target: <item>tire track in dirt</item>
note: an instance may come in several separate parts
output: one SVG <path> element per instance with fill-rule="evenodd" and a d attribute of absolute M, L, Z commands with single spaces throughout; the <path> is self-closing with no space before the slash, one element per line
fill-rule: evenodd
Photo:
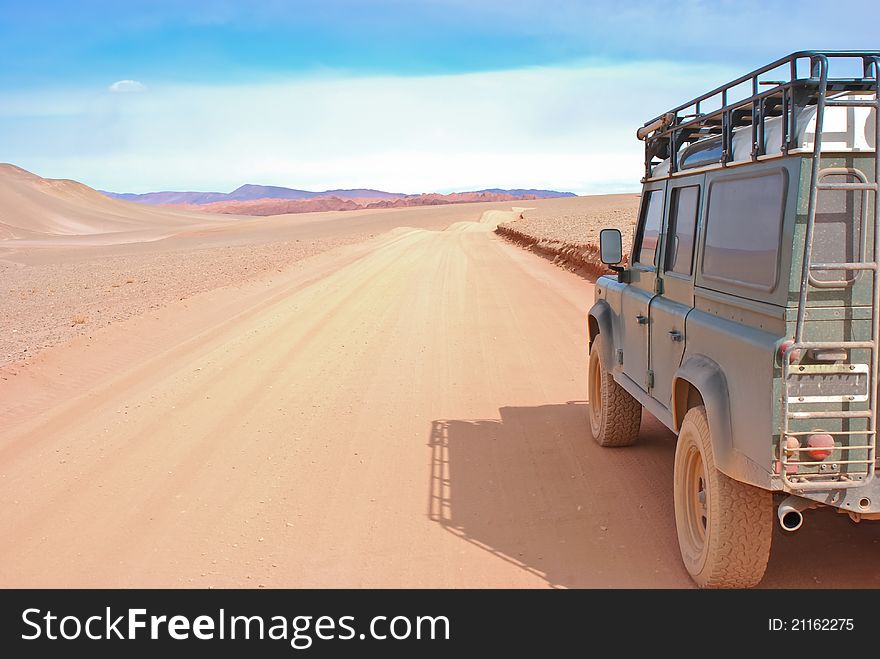
<path fill-rule="evenodd" d="M 586 311 L 593 297 L 590 283 L 500 239 L 492 230 L 507 215 L 496 213 L 440 231 L 399 228 L 369 243 L 324 254 L 271 282 L 216 292 L 111 327 L 78 352 L 75 345 L 46 351 L 26 385 L 0 383 L 4 425 L 0 429 L 0 580 L 3 586 L 532 587 L 690 587 L 678 555 L 671 506 L 672 435 L 646 414 L 639 445 L 628 449 L 602 450 L 589 439 L 586 396 Z M 808 557 L 819 551 L 840 568 L 821 585 L 878 585 L 865 571 L 880 534 L 865 524 L 854 534 L 845 520 L 817 517 L 815 530 L 782 539 L 765 583 L 809 587 L 816 577 Z"/>

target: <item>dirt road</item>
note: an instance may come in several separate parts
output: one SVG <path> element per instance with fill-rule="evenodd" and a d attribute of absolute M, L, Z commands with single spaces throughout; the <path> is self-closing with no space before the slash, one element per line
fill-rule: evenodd
<path fill-rule="evenodd" d="M 464 221 L 441 231 L 397 229 L 369 242 L 320 255 L 269 280 L 215 291 L 117 325 L 44 354 L 15 376 L 0 381 L 0 586 L 690 587 L 679 559 L 671 507 L 672 437 L 648 417 L 639 447 L 603 451 L 589 439 L 585 395 L 585 311 L 593 295 L 589 283 L 499 239 L 490 230 L 505 214 L 491 212 L 479 223 Z M 880 525 L 856 527 L 833 513 L 810 513 L 801 533 L 777 538 L 765 586 L 880 586 L 876 562 Z"/>

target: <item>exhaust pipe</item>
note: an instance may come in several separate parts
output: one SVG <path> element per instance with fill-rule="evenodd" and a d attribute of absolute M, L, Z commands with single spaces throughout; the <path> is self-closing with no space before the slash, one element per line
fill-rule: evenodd
<path fill-rule="evenodd" d="M 794 495 L 789 495 L 779 506 L 777 512 L 778 521 L 782 529 L 787 532 L 794 532 L 800 529 L 803 523 L 803 511 L 813 508 L 818 507 L 819 503 Z"/>
<path fill-rule="evenodd" d="M 778 512 L 778 517 L 781 527 L 784 531 L 791 532 L 799 530 L 803 523 L 803 516 L 801 511 L 793 507 L 780 505 Z"/>

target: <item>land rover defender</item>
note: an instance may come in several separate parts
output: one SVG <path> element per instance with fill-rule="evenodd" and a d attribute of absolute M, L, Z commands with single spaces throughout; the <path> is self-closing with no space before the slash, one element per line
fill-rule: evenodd
<path fill-rule="evenodd" d="M 762 579 L 769 557 L 775 515 L 783 531 L 797 531 L 808 509 L 829 505 L 856 521 L 880 519 L 880 482 L 877 478 L 878 330 L 880 323 L 878 156 L 880 51 L 807 51 L 792 54 L 704 94 L 647 122 L 636 134 L 645 141 L 645 171 L 638 224 L 629 258 L 623 256 L 620 231 L 608 228 L 600 233 L 601 259 L 616 273 L 598 278 L 589 317 L 589 413 L 592 435 L 601 446 L 618 447 L 636 443 L 643 407 L 677 434 L 673 478 L 675 520 L 683 563 L 700 587 L 751 587 Z"/>

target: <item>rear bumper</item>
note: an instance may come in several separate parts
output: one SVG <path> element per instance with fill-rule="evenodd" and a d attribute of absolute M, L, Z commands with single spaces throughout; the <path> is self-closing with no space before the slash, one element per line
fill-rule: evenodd
<path fill-rule="evenodd" d="M 863 514 L 880 514 L 880 477 L 875 477 L 870 481 L 863 485 L 853 487 L 811 491 L 800 491 L 786 487 L 785 491 L 823 504 L 841 509 L 847 512 Z"/>

